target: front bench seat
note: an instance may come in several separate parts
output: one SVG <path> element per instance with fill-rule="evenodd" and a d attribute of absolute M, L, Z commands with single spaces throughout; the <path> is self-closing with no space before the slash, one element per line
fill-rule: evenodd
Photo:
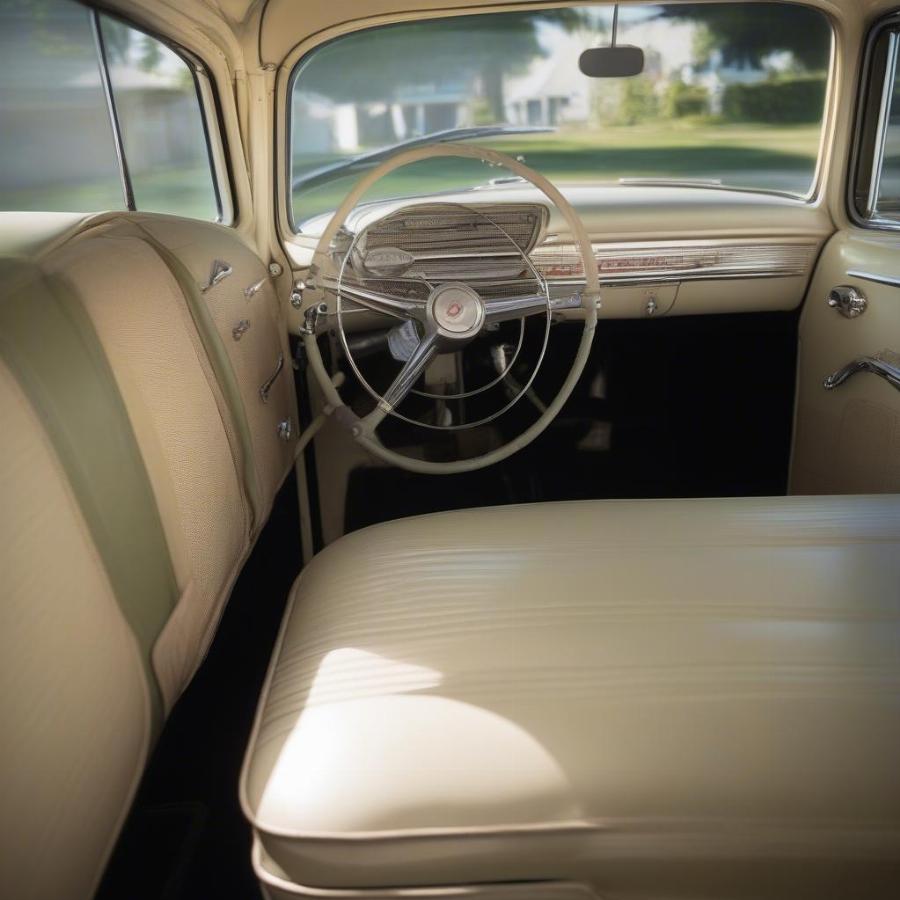
<path fill-rule="evenodd" d="M 800 898 L 895 897 L 900 874 L 900 497 L 866 497 L 562 503 L 456 512 L 400 521 L 351 534 L 325 550 L 297 579 L 264 690 L 241 777 L 241 802 L 255 834 L 254 863 L 269 897 L 431 897 L 424 887 L 471 886 L 466 896 L 516 898 Z"/>

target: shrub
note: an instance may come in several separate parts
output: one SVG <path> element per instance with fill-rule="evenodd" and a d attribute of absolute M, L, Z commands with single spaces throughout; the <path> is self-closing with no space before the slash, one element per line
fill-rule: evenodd
<path fill-rule="evenodd" d="M 669 118 L 682 118 L 690 116 L 703 116 L 710 113 L 710 99 L 709 92 L 705 87 L 698 85 L 689 85 L 679 79 L 672 82 L 666 89 L 663 102 L 663 114 Z"/>
<path fill-rule="evenodd" d="M 632 78 L 626 80 L 622 88 L 621 98 L 615 118 L 615 124 L 622 125 L 633 125 L 643 123 L 656 117 L 659 112 L 659 101 L 650 82 L 643 78 Z"/>
<path fill-rule="evenodd" d="M 725 90 L 723 101 L 723 114 L 727 120 L 773 123 L 815 123 L 821 120 L 825 94 L 825 80 L 820 77 L 799 77 L 789 79 L 768 81 L 750 85 L 730 84 Z"/>

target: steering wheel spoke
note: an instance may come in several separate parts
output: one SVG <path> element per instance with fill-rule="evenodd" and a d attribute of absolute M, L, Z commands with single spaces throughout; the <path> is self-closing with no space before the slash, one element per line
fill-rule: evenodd
<path fill-rule="evenodd" d="M 489 323 L 499 323 L 511 321 L 546 312 L 548 305 L 547 297 L 544 293 L 524 296 L 494 299 L 485 302 L 485 320 Z"/>
<path fill-rule="evenodd" d="M 384 394 L 373 412 L 364 418 L 364 422 L 368 430 L 372 431 L 410 392 L 427 367 L 439 352 L 438 341 L 439 335 L 434 331 L 430 331 L 423 337 Z"/>
<path fill-rule="evenodd" d="M 533 315 L 544 314 L 549 310 L 553 312 L 566 309 L 576 309 L 582 305 L 582 298 L 580 294 L 576 294 L 566 297 L 548 300 L 546 294 L 536 294 L 516 297 L 494 299 L 485 302 L 485 318 L 488 323 L 498 323 L 519 320 Z"/>
<path fill-rule="evenodd" d="M 359 305 L 378 313 L 402 320 L 424 321 L 425 315 L 426 303 L 425 299 L 409 298 L 403 298 L 373 291 L 345 281 L 339 287 L 336 281 L 328 279 L 325 284 L 326 289 L 353 301 Z"/>

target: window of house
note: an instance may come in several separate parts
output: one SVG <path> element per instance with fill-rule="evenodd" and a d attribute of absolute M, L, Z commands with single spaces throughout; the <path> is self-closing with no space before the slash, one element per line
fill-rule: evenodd
<path fill-rule="evenodd" d="M 879 227 L 900 228 L 900 61 L 900 19 L 895 17 L 876 31 L 870 46 L 868 57 L 868 76 L 862 102 L 861 124 L 857 159 L 858 163 L 853 193 L 853 202 L 856 218 L 865 224 Z"/>
<path fill-rule="evenodd" d="M 223 219 L 218 187 L 222 172 L 216 172 L 207 135 L 207 125 L 194 71 L 185 60 L 160 41 L 117 20 L 69 0 L 5 0 L 0 6 L 0 210 L 93 211 L 113 209 L 138 209 L 212 220 Z"/>
<path fill-rule="evenodd" d="M 700 186 L 770 191 L 805 197 L 814 190 L 832 51 L 832 28 L 819 10 L 795 4 L 765 3 L 691 3 L 619 6 L 618 43 L 642 46 L 646 55 L 645 72 L 633 78 L 591 79 L 579 72 L 578 59 L 584 49 L 610 43 L 614 4 L 445 17 L 369 28 L 337 38 L 311 51 L 296 67 L 290 97 L 290 200 L 295 225 L 336 207 L 366 166 L 365 155 L 454 129 L 476 129 L 459 134 L 515 156 L 556 182 L 615 183 L 667 179 Z M 414 180 L 407 171 L 376 186 L 388 196 L 471 186 L 444 160 Z"/>

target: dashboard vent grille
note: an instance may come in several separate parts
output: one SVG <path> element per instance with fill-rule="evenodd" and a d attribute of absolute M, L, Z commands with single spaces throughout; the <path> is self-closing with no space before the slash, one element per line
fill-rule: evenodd
<path fill-rule="evenodd" d="M 366 252 L 378 248 L 395 248 L 411 255 L 415 260 L 410 272 L 431 281 L 470 280 L 518 277 L 527 269 L 521 254 L 528 254 L 534 246 L 546 221 L 547 213 L 543 206 L 514 204 L 508 205 L 458 206 L 446 204 L 407 207 L 371 225 L 366 231 Z"/>

